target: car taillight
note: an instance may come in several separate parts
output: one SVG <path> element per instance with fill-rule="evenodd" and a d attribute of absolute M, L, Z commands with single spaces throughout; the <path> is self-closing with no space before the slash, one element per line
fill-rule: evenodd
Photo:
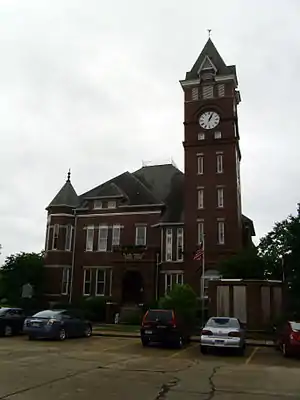
<path fill-rule="evenodd" d="M 233 332 L 229 332 L 228 336 L 233 337 L 240 337 L 241 336 L 240 332 L 236 331 L 231 331 Z"/>
<path fill-rule="evenodd" d="M 142 322 L 142 327 L 145 327 L 146 318 L 148 314 L 148 311 L 147 311 L 144 316 Z"/>
<path fill-rule="evenodd" d="M 300 332 L 292 331 L 291 335 L 290 333 L 290 338 L 291 340 L 300 341 Z"/>
<path fill-rule="evenodd" d="M 175 316 L 173 311 L 172 315 L 172 319 L 171 323 L 174 329 L 175 327 L 176 329 L 176 321 Z"/>
<path fill-rule="evenodd" d="M 212 332 L 209 330 L 203 329 L 205 330 L 202 330 L 201 334 L 203 335 L 207 335 L 208 336 L 212 335 Z"/>
<path fill-rule="evenodd" d="M 54 319 L 49 319 L 47 323 L 47 325 L 52 325 L 57 321 Z"/>

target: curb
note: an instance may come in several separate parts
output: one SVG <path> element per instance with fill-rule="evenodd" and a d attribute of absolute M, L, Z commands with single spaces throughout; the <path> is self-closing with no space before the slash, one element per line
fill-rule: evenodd
<path fill-rule="evenodd" d="M 93 336 L 105 337 L 126 338 L 137 339 L 141 337 L 139 336 L 141 335 L 132 333 L 133 334 L 117 333 L 113 333 L 97 332 L 93 331 Z M 263 347 L 275 347 L 275 345 L 273 341 L 257 341 L 249 339 L 246 339 L 246 343 L 248 346 Z M 196 337 L 193 337 L 189 340 L 193 343 L 200 343 L 200 338 Z"/>

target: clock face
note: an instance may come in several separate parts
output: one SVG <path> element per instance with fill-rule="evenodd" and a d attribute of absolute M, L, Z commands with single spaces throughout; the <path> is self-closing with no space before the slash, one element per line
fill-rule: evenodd
<path fill-rule="evenodd" d="M 216 127 L 219 123 L 220 121 L 220 117 L 216 112 L 212 111 L 206 111 L 200 116 L 199 121 L 200 126 L 205 129 L 212 129 Z"/>

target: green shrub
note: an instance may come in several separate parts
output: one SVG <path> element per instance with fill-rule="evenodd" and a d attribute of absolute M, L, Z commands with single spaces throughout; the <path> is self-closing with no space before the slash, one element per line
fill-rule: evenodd
<path fill-rule="evenodd" d="M 171 291 L 170 293 L 160 299 L 159 304 L 159 308 L 170 309 L 174 309 L 176 313 L 182 317 L 187 324 L 191 325 L 195 325 L 196 321 L 197 302 L 197 298 L 195 293 L 189 285 L 176 285 Z"/>
<path fill-rule="evenodd" d="M 83 300 L 81 304 L 81 308 L 84 313 L 86 318 L 96 322 L 101 322 L 105 321 L 106 317 L 106 303 L 107 299 L 103 297 L 88 297 Z"/>

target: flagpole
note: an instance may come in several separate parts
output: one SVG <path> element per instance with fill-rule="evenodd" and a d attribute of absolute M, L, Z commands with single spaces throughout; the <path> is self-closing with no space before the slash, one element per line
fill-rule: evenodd
<path fill-rule="evenodd" d="M 202 326 L 204 323 L 204 283 L 205 265 L 205 242 L 204 233 L 203 236 L 202 243 L 203 251 L 202 257 L 201 259 L 202 263 L 202 267 L 201 284 L 201 310 Z"/>

